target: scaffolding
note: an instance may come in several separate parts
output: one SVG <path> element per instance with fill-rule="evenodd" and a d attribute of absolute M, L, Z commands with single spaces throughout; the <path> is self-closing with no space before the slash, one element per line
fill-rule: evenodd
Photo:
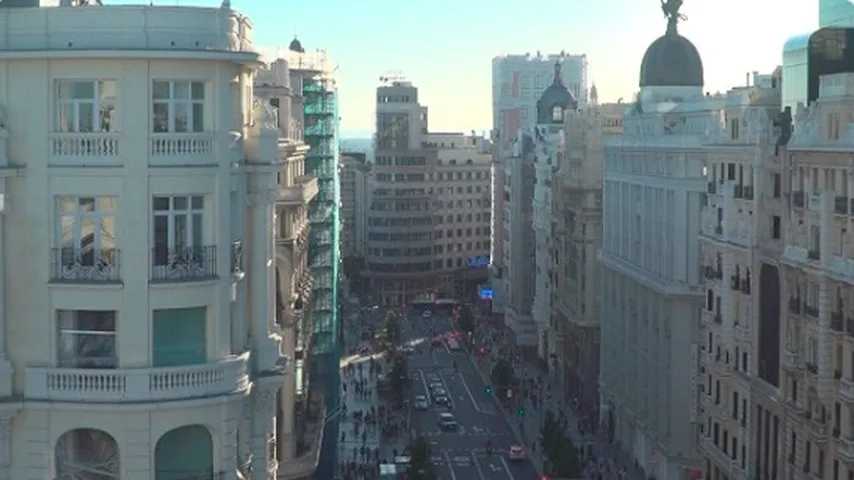
<path fill-rule="evenodd" d="M 304 138 L 310 148 L 305 161 L 306 174 L 315 176 L 318 181 L 318 193 L 309 207 L 310 236 L 309 241 L 309 263 L 313 276 L 311 315 L 313 328 L 312 357 L 311 369 L 313 378 L 322 382 L 328 415 L 337 409 L 339 401 L 340 383 L 341 330 L 339 308 L 339 251 L 340 233 L 339 222 L 340 189 L 339 184 L 338 111 L 337 92 L 334 80 L 323 73 L 303 79 L 303 90 Z M 335 472 L 338 431 L 337 422 L 331 422 L 324 437 L 320 465 L 315 473 L 317 478 L 332 478 Z"/>

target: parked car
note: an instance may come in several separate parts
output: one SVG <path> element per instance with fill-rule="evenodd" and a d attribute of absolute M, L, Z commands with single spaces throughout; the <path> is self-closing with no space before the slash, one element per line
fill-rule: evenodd
<path fill-rule="evenodd" d="M 427 375 L 427 381 L 431 384 L 435 383 L 439 383 L 441 382 L 441 378 L 436 374 L 434 373 L 430 373 L 432 374 Z"/>
<path fill-rule="evenodd" d="M 441 388 L 437 388 L 431 389 L 431 394 L 434 398 L 436 397 L 443 396 L 447 396 L 447 391 L 443 388 L 439 387 Z"/>
<path fill-rule="evenodd" d="M 414 406 L 416 410 L 428 410 L 430 403 L 426 395 L 415 395 Z"/>
<path fill-rule="evenodd" d="M 523 460 L 527 458 L 525 448 L 519 445 L 511 445 L 511 446 L 508 452 L 508 458 L 513 461 L 519 461 Z"/>
<path fill-rule="evenodd" d="M 438 395 L 433 398 L 433 400 L 436 405 L 440 405 L 448 407 L 450 407 L 450 401 L 448 397 L 442 395 Z"/>
<path fill-rule="evenodd" d="M 439 425 L 442 430 L 447 431 L 456 431 L 459 426 L 453 414 L 444 412 L 439 415 Z"/>
<path fill-rule="evenodd" d="M 444 384 L 438 381 L 435 382 L 431 381 L 428 386 L 429 389 L 432 390 L 443 388 L 444 388 Z"/>

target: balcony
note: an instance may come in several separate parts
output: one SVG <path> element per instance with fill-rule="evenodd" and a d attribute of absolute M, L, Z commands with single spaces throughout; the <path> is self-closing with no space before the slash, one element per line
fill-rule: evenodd
<path fill-rule="evenodd" d="M 792 197 L 793 205 L 798 208 L 803 208 L 804 206 L 804 192 L 802 191 L 794 191 L 796 192 L 792 192 Z"/>
<path fill-rule="evenodd" d="M 228 394 L 244 390 L 249 387 L 248 366 L 249 352 L 239 356 L 233 356 L 215 363 L 162 368 L 116 369 L 78 369 L 31 367 L 26 369 L 25 395 L 26 399 L 93 403 L 104 402 L 144 402 L 186 399 Z"/>
<path fill-rule="evenodd" d="M 801 313 L 801 300 L 797 298 L 790 298 L 789 303 L 788 301 L 789 309 L 790 313 L 798 315 Z"/>
<path fill-rule="evenodd" d="M 120 251 L 116 249 L 89 250 L 85 252 L 69 248 L 52 248 L 51 253 L 51 282 L 60 283 L 120 283 Z"/>
<path fill-rule="evenodd" d="M 848 463 L 854 463 L 854 437 L 850 433 L 842 437 L 841 441 L 837 443 L 837 453 L 842 460 Z"/>
<path fill-rule="evenodd" d="M 834 203 L 834 213 L 842 215 L 848 215 L 848 210 L 849 200 L 847 197 L 843 197 L 837 196 Z"/>
<path fill-rule="evenodd" d="M 820 250 L 818 249 L 809 249 L 807 255 L 808 259 L 813 260 L 820 260 Z"/>
<path fill-rule="evenodd" d="M 304 175 L 295 178 L 293 185 L 279 188 L 278 202 L 290 205 L 306 205 L 318 194 L 318 183 L 317 178 L 313 176 Z"/>
<path fill-rule="evenodd" d="M 819 310 L 818 307 L 812 306 L 805 304 L 803 309 L 805 314 L 810 316 L 814 318 L 818 318 L 819 314 Z"/>
<path fill-rule="evenodd" d="M 180 282 L 210 280 L 216 278 L 216 246 L 205 246 L 203 247 L 188 247 L 167 249 L 163 248 L 152 248 L 152 261 L 151 282 Z"/>
<path fill-rule="evenodd" d="M 842 377 L 839 382 L 839 394 L 842 399 L 848 402 L 854 402 L 854 379 Z"/>
<path fill-rule="evenodd" d="M 721 235 L 723 234 L 723 230 L 722 225 L 717 225 L 715 228 L 715 234 L 717 235 Z"/>
<path fill-rule="evenodd" d="M 715 269 L 715 267 L 709 266 L 704 266 L 704 272 L 705 278 L 710 280 L 717 279 L 722 279 L 723 273 L 721 268 Z"/>
<path fill-rule="evenodd" d="M 69 163 L 108 163 L 113 162 L 119 157 L 119 137 L 118 133 L 105 132 L 103 133 L 55 133 L 50 135 L 50 150 L 52 158 Z"/>
<path fill-rule="evenodd" d="M 813 363 L 807 362 L 806 365 L 806 370 L 814 375 L 817 375 L 818 371 L 817 365 Z"/>
<path fill-rule="evenodd" d="M 213 155 L 213 136 L 209 133 L 157 133 L 151 135 L 151 142 L 150 151 L 152 164 L 161 165 L 185 165 L 208 164 L 217 163 Z"/>
<path fill-rule="evenodd" d="M 843 316 L 842 312 L 832 312 L 831 315 L 830 328 L 835 332 L 844 333 L 844 327 Z"/>
<path fill-rule="evenodd" d="M 717 186 L 715 182 L 713 180 L 712 182 L 708 182 L 708 186 L 707 191 L 709 194 L 716 194 L 717 192 Z"/>

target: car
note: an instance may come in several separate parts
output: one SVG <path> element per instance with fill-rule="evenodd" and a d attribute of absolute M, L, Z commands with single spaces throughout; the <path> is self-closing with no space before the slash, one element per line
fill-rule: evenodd
<path fill-rule="evenodd" d="M 509 449 L 508 454 L 508 458 L 512 461 L 519 461 L 524 460 L 527 456 L 524 447 L 517 445 L 512 445 Z"/>
<path fill-rule="evenodd" d="M 441 379 L 437 374 L 433 373 L 432 373 L 427 376 L 427 381 L 431 384 L 436 383 L 441 383 Z"/>
<path fill-rule="evenodd" d="M 445 412 L 439 415 L 439 425 L 442 430 L 447 431 L 454 431 L 458 429 L 458 424 L 453 414 Z"/>
<path fill-rule="evenodd" d="M 428 310 L 424 310 L 422 313 L 422 317 L 426 319 L 428 319 L 432 317 L 432 311 Z"/>
<path fill-rule="evenodd" d="M 439 381 L 431 381 L 428 386 L 429 389 L 432 390 L 444 388 L 444 384 Z"/>
<path fill-rule="evenodd" d="M 447 396 L 447 392 L 444 388 L 440 387 L 436 388 L 431 389 L 431 394 L 433 397 L 442 396 Z"/>
<path fill-rule="evenodd" d="M 440 405 L 450 407 L 450 401 L 448 397 L 443 395 L 438 395 L 433 398 L 433 400 L 436 405 Z"/>
<path fill-rule="evenodd" d="M 426 395 L 415 395 L 414 406 L 416 410 L 428 410 L 430 403 Z"/>
<path fill-rule="evenodd" d="M 442 338 L 440 337 L 434 337 L 431 342 L 431 345 L 434 347 L 441 347 L 443 344 Z"/>
<path fill-rule="evenodd" d="M 401 347 L 400 346 L 400 351 L 405 354 L 409 355 L 415 353 L 415 348 L 411 345 L 405 345 Z"/>

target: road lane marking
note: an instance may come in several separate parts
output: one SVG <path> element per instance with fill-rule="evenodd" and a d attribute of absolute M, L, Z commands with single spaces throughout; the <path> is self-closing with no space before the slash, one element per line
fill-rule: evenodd
<path fill-rule="evenodd" d="M 472 452 L 472 457 L 478 476 L 480 480 L 485 480 L 485 478 L 481 467 L 478 461 L 476 456 Z"/>
<path fill-rule="evenodd" d="M 470 399 L 475 410 L 479 413 L 483 413 L 480 408 L 478 404 L 474 398 L 472 393 L 462 373 L 458 373 L 458 374 L 462 380 L 463 385 Z"/>
<path fill-rule="evenodd" d="M 511 472 L 503 455 L 502 454 L 499 458 L 504 469 L 508 476 L 511 480 L 514 480 L 515 478 Z"/>
<path fill-rule="evenodd" d="M 444 452 L 443 450 L 443 455 L 447 463 L 451 476 L 452 480 L 456 480 L 456 477 L 450 457 L 447 450 L 445 450 Z"/>

